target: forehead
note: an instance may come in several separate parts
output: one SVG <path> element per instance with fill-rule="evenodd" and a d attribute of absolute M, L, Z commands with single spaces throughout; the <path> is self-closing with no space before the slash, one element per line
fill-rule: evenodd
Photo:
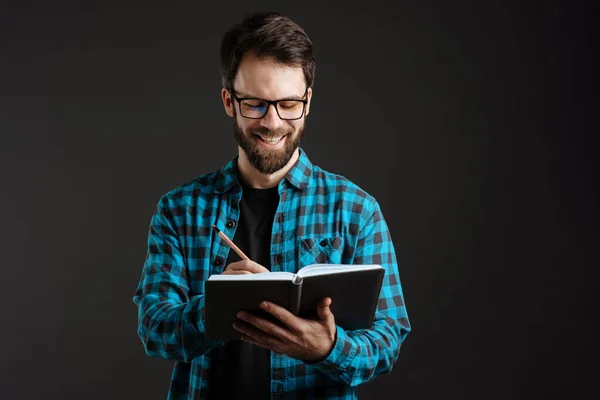
<path fill-rule="evenodd" d="M 298 67 L 280 64 L 272 58 L 259 58 L 252 53 L 248 53 L 242 58 L 234 83 L 234 89 L 239 95 L 257 97 L 274 100 L 294 96 L 302 96 L 306 89 L 306 84 L 304 74 L 302 68 Z"/>

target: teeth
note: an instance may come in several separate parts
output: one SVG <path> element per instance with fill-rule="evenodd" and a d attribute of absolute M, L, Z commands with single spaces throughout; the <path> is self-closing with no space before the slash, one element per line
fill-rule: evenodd
<path fill-rule="evenodd" d="M 282 135 L 282 137 L 269 139 L 261 138 L 263 141 L 269 144 L 275 144 L 279 142 L 283 137 Z"/>

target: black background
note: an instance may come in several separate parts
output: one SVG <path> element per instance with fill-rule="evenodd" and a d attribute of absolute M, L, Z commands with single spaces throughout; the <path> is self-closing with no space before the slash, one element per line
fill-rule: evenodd
<path fill-rule="evenodd" d="M 360 398 L 461 399 L 579 398 L 586 388 L 594 393 L 594 287 L 590 272 L 598 264 L 598 198 L 594 138 L 599 133 L 587 118 L 596 105 L 593 26 L 597 13 L 577 2 L 397 2 L 393 6 L 374 1 L 341 6 L 302 2 L 169 2 L 13 1 L 0 3 L 0 165 L 2 172 L 2 263 L 0 271 L 0 396 L 4 399 L 165 399 L 173 363 L 147 357 L 136 333 L 136 310 L 132 300 L 144 260 L 149 219 L 160 196 L 186 180 L 222 167 L 236 152 L 231 122 L 221 106 L 218 50 L 222 34 L 248 11 L 271 10 L 286 13 L 304 27 L 317 49 L 317 74 L 304 149 L 315 164 L 347 177 L 378 198 L 395 242 L 408 312 L 413 327 L 393 372 L 359 388 Z"/>

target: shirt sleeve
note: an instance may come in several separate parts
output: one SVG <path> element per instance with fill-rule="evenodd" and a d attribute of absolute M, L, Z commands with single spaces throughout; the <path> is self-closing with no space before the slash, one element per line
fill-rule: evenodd
<path fill-rule="evenodd" d="M 370 329 L 347 331 L 337 325 L 336 342 L 328 357 L 313 365 L 333 379 L 351 386 L 356 386 L 369 381 L 381 374 L 390 372 L 398 359 L 401 345 L 411 329 L 404 300 L 394 248 L 389 231 L 378 204 L 375 203 L 374 209 L 361 229 L 359 234 L 353 264 L 377 264 L 384 267 L 385 271 L 373 325 Z"/>
<path fill-rule="evenodd" d="M 205 330 L 203 312 L 205 299 L 203 294 L 190 296 L 187 266 L 182 251 L 173 217 L 166 196 L 163 196 L 157 206 L 151 220 L 148 237 L 148 248 L 139 284 L 133 300 L 138 310 L 138 334 L 148 355 L 155 357 L 188 362 L 225 342 L 219 341 L 209 341 L 204 338 Z"/>

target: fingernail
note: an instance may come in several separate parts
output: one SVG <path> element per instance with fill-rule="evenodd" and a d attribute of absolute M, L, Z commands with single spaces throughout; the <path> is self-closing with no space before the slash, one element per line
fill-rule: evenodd
<path fill-rule="evenodd" d="M 264 309 L 268 309 L 269 306 L 267 302 L 266 301 L 262 301 L 260 304 L 260 307 Z"/>
<path fill-rule="evenodd" d="M 243 319 L 245 317 L 245 313 L 241 311 L 237 313 L 237 317 L 241 319 Z"/>

